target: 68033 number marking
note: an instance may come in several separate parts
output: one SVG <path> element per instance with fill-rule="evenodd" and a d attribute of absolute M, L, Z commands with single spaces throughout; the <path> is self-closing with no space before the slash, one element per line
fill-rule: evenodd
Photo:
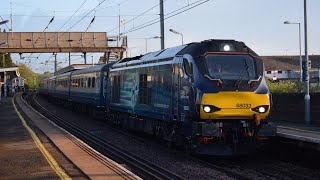
<path fill-rule="evenodd" d="M 236 106 L 236 108 L 243 109 L 250 109 L 251 108 L 251 104 L 241 103 L 237 103 Z"/>

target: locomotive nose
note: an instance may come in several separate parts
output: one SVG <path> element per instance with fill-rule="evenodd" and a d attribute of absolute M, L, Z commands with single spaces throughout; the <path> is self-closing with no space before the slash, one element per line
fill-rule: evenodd
<path fill-rule="evenodd" d="M 217 93 L 208 93 L 203 95 L 200 107 L 200 118 L 203 119 L 252 119 L 255 114 L 260 114 L 262 119 L 265 119 L 268 114 L 269 114 L 270 110 L 269 96 L 266 94 L 256 94 L 253 92 L 221 92 Z"/>

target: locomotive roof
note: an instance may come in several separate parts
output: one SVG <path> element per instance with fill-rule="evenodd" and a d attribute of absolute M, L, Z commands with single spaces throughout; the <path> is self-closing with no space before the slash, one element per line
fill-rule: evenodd
<path fill-rule="evenodd" d="M 221 40 L 211 39 L 203 41 L 199 42 L 196 42 L 165 49 L 163 50 L 148 53 L 142 56 L 138 56 L 130 58 L 123 59 L 115 64 L 112 68 L 118 68 L 128 66 L 152 62 L 152 61 L 170 58 L 172 58 L 178 55 L 190 54 L 194 57 L 196 57 L 204 55 L 208 52 L 228 52 L 222 49 L 227 44 L 230 48 L 229 52 L 234 52 L 249 53 L 255 56 L 259 56 L 255 52 L 248 47 L 242 42 L 233 40 Z"/>
<path fill-rule="evenodd" d="M 150 62 L 154 61 L 154 60 L 171 58 L 177 55 L 180 51 L 188 46 L 189 45 L 180 45 L 180 46 L 168 48 L 166 49 L 148 53 L 142 56 L 140 56 L 129 58 L 125 58 L 121 60 L 112 66 L 112 68 L 116 68 L 123 67 L 128 65 L 132 65 Z"/>
<path fill-rule="evenodd" d="M 193 43 L 187 44 L 189 45 L 177 54 L 178 55 L 189 54 L 195 57 L 204 55 L 208 52 L 234 52 L 249 53 L 253 55 L 254 56 L 258 56 L 253 50 L 246 46 L 243 42 L 239 41 L 231 40 L 223 40 L 209 39 L 211 40 L 207 40 L 200 42 Z M 227 46 L 225 45 L 229 46 L 230 50 L 224 50 L 224 46 Z"/>
<path fill-rule="evenodd" d="M 179 52 L 186 47 L 188 46 L 186 45 L 181 45 L 179 46 L 173 47 L 162 50 L 147 53 L 147 54 L 134 57 L 129 58 L 125 58 L 119 61 L 118 63 L 122 63 L 134 60 L 142 60 L 163 59 L 173 57 Z"/>

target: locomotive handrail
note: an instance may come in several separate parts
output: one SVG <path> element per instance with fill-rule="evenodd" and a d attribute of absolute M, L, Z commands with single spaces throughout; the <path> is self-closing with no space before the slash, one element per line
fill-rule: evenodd
<path fill-rule="evenodd" d="M 212 81 L 220 81 L 218 82 L 222 83 L 221 79 L 213 79 L 209 76 L 206 74 L 203 76 L 205 77 Z"/>
<path fill-rule="evenodd" d="M 248 84 L 250 84 L 252 82 L 258 82 L 263 78 L 261 77 L 263 76 L 259 75 L 258 79 L 250 80 L 249 79 Z"/>

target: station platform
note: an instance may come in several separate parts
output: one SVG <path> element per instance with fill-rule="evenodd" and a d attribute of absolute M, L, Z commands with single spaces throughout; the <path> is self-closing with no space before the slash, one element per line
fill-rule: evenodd
<path fill-rule="evenodd" d="M 90 151 L 90 147 L 83 142 L 62 129 L 34 110 L 22 100 L 22 93 L 18 93 L 13 97 L 2 98 L 0 106 L 0 175 L 1 179 L 118 179 L 141 179 L 120 165 L 111 160 L 94 150 Z"/>
<path fill-rule="evenodd" d="M 27 179 L 25 178 L 34 179 L 59 179 L 59 177 L 51 167 L 46 160 L 40 151 L 32 138 L 22 123 L 14 109 L 11 96 L 6 98 L 2 98 L 0 106 L 0 160 L 1 164 L 0 169 L 0 175 L 1 179 Z"/>
<path fill-rule="evenodd" d="M 273 122 L 277 127 L 277 136 L 286 138 L 296 140 L 303 142 L 307 142 L 311 143 L 320 144 L 320 126 L 316 125 L 309 125 L 300 123 L 296 123 L 281 121 L 277 121 L 279 122 Z"/>

